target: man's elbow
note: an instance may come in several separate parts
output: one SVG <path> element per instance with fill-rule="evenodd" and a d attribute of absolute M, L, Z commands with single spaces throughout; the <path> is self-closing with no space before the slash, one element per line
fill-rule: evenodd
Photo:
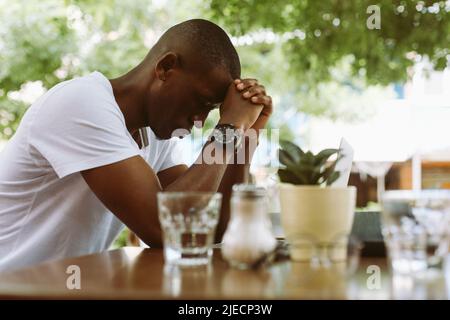
<path fill-rule="evenodd" d="M 140 237 L 143 242 L 151 248 L 162 248 L 163 246 L 162 234 L 161 230 L 151 230 L 153 231 L 149 233 Z"/>

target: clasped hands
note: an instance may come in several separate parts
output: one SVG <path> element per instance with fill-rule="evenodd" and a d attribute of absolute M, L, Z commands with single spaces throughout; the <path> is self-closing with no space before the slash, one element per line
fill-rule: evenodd
<path fill-rule="evenodd" d="M 253 129 L 257 132 L 265 127 L 273 111 L 272 98 L 266 94 L 266 91 L 264 86 L 258 83 L 257 79 L 236 79 L 229 86 L 224 102 L 220 108 L 220 119 L 219 123 L 227 123 L 232 124 L 246 131 L 249 129 Z"/>

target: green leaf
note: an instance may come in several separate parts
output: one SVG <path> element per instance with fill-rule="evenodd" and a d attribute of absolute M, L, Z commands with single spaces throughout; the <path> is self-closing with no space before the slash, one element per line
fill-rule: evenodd
<path fill-rule="evenodd" d="M 298 177 L 290 171 L 289 171 L 285 169 L 279 169 L 278 171 L 278 175 L 280 179 L 281 182 L 294 184 L 297 185 L 302 184 L 302 183 Z"/>
<path fill-rule="evenodd" d="M 295 162 L 298 162 L 304 154 L 303 150 L 295 144 L 289 141 L 285 140 L 281 140 L 280 143 L 281 149 L 285 150 L 292 158 Z"/>
<path fill-rule="evenodd" d="M 293 171 L 295 175 L 297 175 L 299 178 L 303 180 L 304 184 L 315 184 L 314 181 L 318 179 L 314 177 L 320 173 L 321 168 L 307 163 L 301 163 L 303 162 L 299 163 L 294 167 L 288 167 L 288 169 Z"/>
<path fill-rule="evenodd" d="M 330 185 L 339 178 L 340 174 L 340 172 L 338 171 L 333 171 L 327 180 L 327 185 Z"/>
<path fill-rule="evenodd" d="M 297 167 L 295 168 L 287 168 L 302 182 L 300 183 L 304 185 L 308 185 L 312 184 L 311 182 L 311 178 L 309 174 L 310 171 L 308 170 L 303 170 Z"/>
<path fill-rule="evenodd" d="M 321 165 L 325 164 L 329 157 L 330 157 L 340 151 L 338 150 L 340 149 L 325 149 L 321 151 L 315 156 L 315 165 Z"/>
<path fill-rule="evenodd" d="M 322 183 L 327 182 L 327 185 L 329 185 L 333 182 L 339 177 L 340 173 L 338 171 L 337 174 L 338 174 L 336 178 L 335 176 L 337 175 L 333 172 L 335 172 L 335 169 L 336 165 L 340 159 L 344 156 L 340 155 L 333 163 L 326 168 L 323 176 L 323 180 Z M 333 179 L 330 183 L 330 181 L 333 176 Z"/>
<path fill-rule="evenodd" d="M 286 151 L 282 149 L 280 149 L 279 152 L 279 159 L 280 163 L 286 166 L 292 166 L 292 167 L 296 166 L 296 162 L 294 158 Z"/>
<path fill-rule="evenodd" d="M 286 166 L 278 171 L 281 181 L 291 183 L 303 185 L 320 185 L 329 181 L 335 181 L 339 175 L 339 173 L 334 173 L 336 163 L 340 160 L 341 156 L 338 156 L 336 160 L 329 166 L 325 166 L 328 158 L 339 151 L 338 149 L 324 149 L 315 155 L 310 151 L 305 152 L 291 141 L 282 140 L 280 144 L 283 148 L 279 150 L 279 159 L 281 164 Z"/>
<path fill-rule="evenodd" d="M 322 177 L 322 183 L 326 182 L 330 178 L 333 173 L 335 169 L 335 163 L 333 163 L 333 164 L 327 167 L 324 171 Z"/>
<path fill-rule="evenodd" d="M 307 151 L 304 155 L 303 157 L 303 161 L 308 164 L 313 165 L 314 165 L 314 159 L 315 159 L 314 155 L 311 151 Z"/>

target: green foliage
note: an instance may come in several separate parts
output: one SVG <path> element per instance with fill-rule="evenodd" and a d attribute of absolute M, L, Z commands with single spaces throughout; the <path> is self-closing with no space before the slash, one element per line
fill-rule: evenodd
<path fill-rule="evenodd" d="M 116 77 L 128 71 L 142 60 L 150 47 L 161 33 L 173 24 L 189 18 L 190 14 L 198 15 L 198 1 L 168 1 L 164 6 L 148 1 L 132 1 L 110 0 L 97 1 L 87 0 L 20 0 L 14 1 L 0 0 L 0 139 L 10 139 L 30 102 L 19 94 L 28 82 L 39 81 L 45 91 L 59 82 L 97 70 L 112 78 Z"/>
<path fill-rule="evenodd" d="M 4 96 L 0 96 L 0 137 L 4 136 L 9 137 L 13 135 L 17 128 L 19 123 L 19 118 L 20 120 L 26 110 L 26 105 L 19 101 L 11 100 L 7 100 Z"/>
<path fill-rule="evenodd" d="M 30 81 L 40 80 L 45 87 L 50 87 L 60 81 L 55 72 L 62 64 L 62 57 L 74 50 L 74 34 L 68 26 L 68 20 L 61 2 L 52 0 L 44 3 L 35 0 L 11 2 L 0 1 L 0 137 L 10 138 L 17 127 L 18 123 L 26 108 L 25 103 L 10 98 L 8 92 L 20 90 L 22 85 Z"/>
<path fill-rule="evenodd" d="M 171 25 L 190 18 L 203 17 L 220 24 L 231 36 L 246 35 L 259 30 L 270 30 L 280 37 L 280 41 L 258 41 L 237 46 L 242 63 L 242 76 L 258 78 L 273 98 L 276 109 L 269 125 L 280 129 L 280 136 L 291 140 L 300 133 L 289 121 L 297 113 L 350 121 L 358 121 L 370 115 L 370 106 L 381 98 L 389 98 L 392 92 L 379 85 L 406 80 L 408 68 L 426 55 L 438 70 L 446 66 L 450 40 L 449 13 L 443 1 L 436 2 L 440 11 L 433 13 L 428 9 L 435 1 L 401 1 L 381 0 L 376 2 L 381 8 L 381 30 L 368 30 L 366 25 L 368 1 L 308 0 L 208 0 L 127 1 L 115 0 L 20 0 L 14 1 L 0 0 L 0 139 L 9 139 L 30 102 L 12 97 L 11 93 L 19 92 L 30 82 L 39 80 L 45 90 L 61 81 L 97 70 L 112 78 L 121 75 L 140 62 L 159 35 Z M 206 123 L 212 127 L 216 114 Z M 296 37 L 283 38 L 289 32 Z"/>
<path fill-rule="evenodd" d="M 339 176 L 339 172 L 335 170 L 336 163 L 341 159 L 339 157 L 330 164 L 327 164 L 329 158 L 334 154 L 338 153 L 339 149 L 324 149 L 315 155 L 310 151 L 304 152 L 300 147 L 289 141 L 283 139 L 280 143 L 281 147 L 279 151 L 279 161 L 285 167 L 278 169 L 278 174 L 281 182 L 294 184 L 297 185 L 331 185 Z"/>
<path fill-rule="evenodd" d="M 115 240 L 113 244 L 111 245 L 111 249 L 116 249 L 124 247 L 128 245 L 128 236 L 130 232 L 128 228 L 124 228 Z"/>
<path fill-rule="evenodd" d="M 283 0 L 210 0 L 212 17 L 223 24 L 234 34 L 241 35 L 263 29 L 270 30 L 279 35 L 297 31 L 297 36 L 286 39 L 284 47 L 291 71 L 304 86 L 305 91 L 316 84 L 333 79 L 332 69 L 347 57 L 352 57 L 351 70 L 353 76 L 364 75 L 368 84 L 378 84 L 387 85 L 393 82 L 404 82 L 407 78 L 407 71 L 415 62 L 414 58 L 427 56 L 436 69 L 441 70 L 446 67 L 450 51 L 450 10 L 446 1 L 403 1 L 381 0 L 376 2 L 365 0 L 330 0 L 326 1 L 308 0 L 287 1 Z M 368 16 L 367 7 L 374 4 L 379 5 L 381 14 L 381 29 L 368 30 L 366 23 Z"/>
<path fill-rule="evenodd" d="M 74 50 L 74 34 L 68 26 L 68 20 L 63 6 L 57 1 L 48 1 L 44 3 L 34 0 L 29 0 L 25 6 L 23 1 L 13 2 L 0 1 L 0 33 L 1 37 L 0 72 L 0 87 L 4 96 L 7 92 L 20 89 L 21 85 L 29 81 L 41 80 L 45 86 L 52 86 L 59 81 L 54 73 L 61 65 L 63 56 Z"/>
<path fill-rule="evenodd" d="M 242 66 L 242 76 L 256 78 L 265 85 L 268 93 L 272 96 L 275 107 L 275 112 L 269 123 L 270 127 L 280 129 L 280 137 L 287 140 L 295 140 L 301 134 L 304 138 L 305 132 L 299 132 L 300 128 L 292 124 L 292 118 L 299 114 L 349 122 L 358 122 L 370 117 L 375 105 L 381 100 L 389 99 L 394 97 L 393 89 L 380 86 L 368 86 L 362 76 L 352 76 L 351 68 L 352 58 L 347 56 L 337 65 L 331 69 L 333 80 L 325 81 L 309 86 L 298 80 L 298 75 L 291 68 L 281 43 L 270 44 L 258 43 L 252 45 L 238 46 L 237 50 L 239 54 Z"/>

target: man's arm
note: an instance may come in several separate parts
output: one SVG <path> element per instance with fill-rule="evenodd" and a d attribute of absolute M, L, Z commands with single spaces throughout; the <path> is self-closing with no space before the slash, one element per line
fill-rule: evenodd
<path fill-rule="evenodd" d="M 244 142 L 244 148 L 240 150 L 241 156 L 237 156 L 238 159 L 244 159 L 244 162 L 229 164 L 220 185 L 219 190 L 223 195 L 223 199 L 220 218 L 215 238 L 215 242 L 221 242 L 223 235 L 225 232 L 230 216 L 230 201 L 233 184 L 248 183 L 250 175 L 249 171 L 251 162 L 256 148 L 258 144 L 259 130 L 264 129 L 273 111 L 273 107 L 271 98 L 267 96 L 263 86 L 257 86 L 257 79 L 244 79 L 242 80 L 235 80 L 236 87 L 241 92 L 248 93 L 242 96 L 256 104 L 259 103 L 263 105 L 263 109 L 258 118 L 252 126 L 253 131 L 248 134 Z"/>
<path fill-rule="evenodd" d="M 172 183 L 182 176 L 188 169 L 188 166 L 184 165 L 178 165 L 166 169 L 157 173 L 158 180 L 159 180 L 162 187 L 162 188 L 166 188 Z"/>
<path fill-rule="evenodd" d="M 217 190 L 226 168 L 226 164 L 204 164 L 194 165 L 183 173 L 183 165 L 176 169 L 182 175 L 176 180 L 163 188 L 157 176 L 141 156 L 135 156 L 128 159 L 108 165 L 83 171 L 82 175 L 91 189 L 107 208 L 112 212 L 146 243 L 154 248 L 162 245 L 161 231 L 157 213 L 156 193 L 162 191 L 213 191 Z M 169 179 L 166 172 L 163 183 L 167 184 Z"/>
<path fill-rule="evenodd" d="M 252 158 L 258 144 L 259 130 L 264 129 L 273 111 L 273 107 L 271 98 L 266 96 L 265 90 L 263 86 L 257 86 L 257 80 L 253 79 L 242 79 L 234 82 L 238 91 L 243 93 L 248 91 L 248 94 L 243 97 L 255 104 L 262 104 L 264 108 L 251 128 L 253 131 L 248 133 L 243 143 L 243 147 L 235 157 L 236 161 L 228 165 L 222 179 L 218 190 L 223 196 L 220 218 L 215 235 L 215 242 L 221 242 L 223 235 L 226 230 L 230 216 L 230 200 L 232 192 L 232 185 L 242 183 L 248 183 L 250 175 L 249 171 Z M 179 178 L 188 168 L 185 166 L 176 166 L 159 173 L 158 176 L 163 187 L 165 186 L 164 181 L 167 181 L 167 185 Z M 251 99 L 254 97 L 258 97 L 257 101 Z"/>
<path fill-rule="evenodd" d="M 230 201 L 232 190 L 232 185 L 240 183 L 249 183 L 249 171 L 251 160 L 251 154 L 253 154 L 254 148 L 251 152 L 249 140 L 245 140 L 245 148 L 240 149 L 247 152 L 246 161 L 243 163 L 234 163 L 228 164 L 222 179 L 221 178 L 219 189 L 218 187 L 218 192 L 222 193 L 223 198 L 220 217 L 215 236 L 215 242 L 220 242 L 226 230 L 230 215 Z M 184 165 L 179 165 L 167 169 L 158 173 L 157 175 L 162 187 L 165 188 L 182 176 L 188 169 L 188 167 Z M 257 146 L 255 142 L 253 146 Z"/>
<path fill-rule="evenodd" d="M 231 212 L 230 211 L 230 201 L 232 193 L 232 185 L 240 183 L 248 183 L 249 171 L 250 163 L 243 164 L 229 164 L 223 177 L 218 191 L 222 193 L 222 202 L 221 213 L 215 236 L 215 242 L 218 243 L 222 241 L 223 234 L 225 233 L 227 227 Z"/>
<path fill-rule="evenodd" d="M 222 193 L 223 198 L 220 217 L 215 236 L 215 242 L 220 242 L 226 230 L 230 215 L 230 201 L 232 190 L 232 185 L 240 183 L 248 183 L 249 177 L 249 171 L 251 160 L 251 155 L 249 142 L 248 139 L 245 143 L 245 148 L 240 149 L 248 151 L 245 163 L 234 163 L 228 164 L 222 179 L 221 178 L 219 189 L 218 187 L 218 192 Z M 184 165 L 179 165 L 167 169 L 158 173 L 157 175 L 162 187 L 166 187 L 179 178 L 188 170 L 188 167 Z"/>
<path fill-rule="evenodd" d="M 173 182 L 162 174 L 163 184 L 159 181 L 158 177 L 148 165 L 141 156 L 137 156 L 112 164 L 87 170 L 80 172 L 91 189 L 107 208 L 112 212 L 145 242 L 153 247 L 162 245 L 161 231 L 157 213 L 156 193 L 160 191 L 208 191 L 213 192 L 217 191 L 227 167 L 227 163 L 232 154 L 224 152 L 222 162 L 209 164 L 198 162 L 182 173 L 183 169 L 179 168 L 181 176 Z M 261 112 L 263 106 L 254 104 L 242 98 L 232 83 L 223 105 L 224 110 L 220 120 L 224 123 L 232 123 L 246 130 L 254 124 Z M 200 157 L 204 159 L 208 152 L 208 142 L 202 150 Z"/>

